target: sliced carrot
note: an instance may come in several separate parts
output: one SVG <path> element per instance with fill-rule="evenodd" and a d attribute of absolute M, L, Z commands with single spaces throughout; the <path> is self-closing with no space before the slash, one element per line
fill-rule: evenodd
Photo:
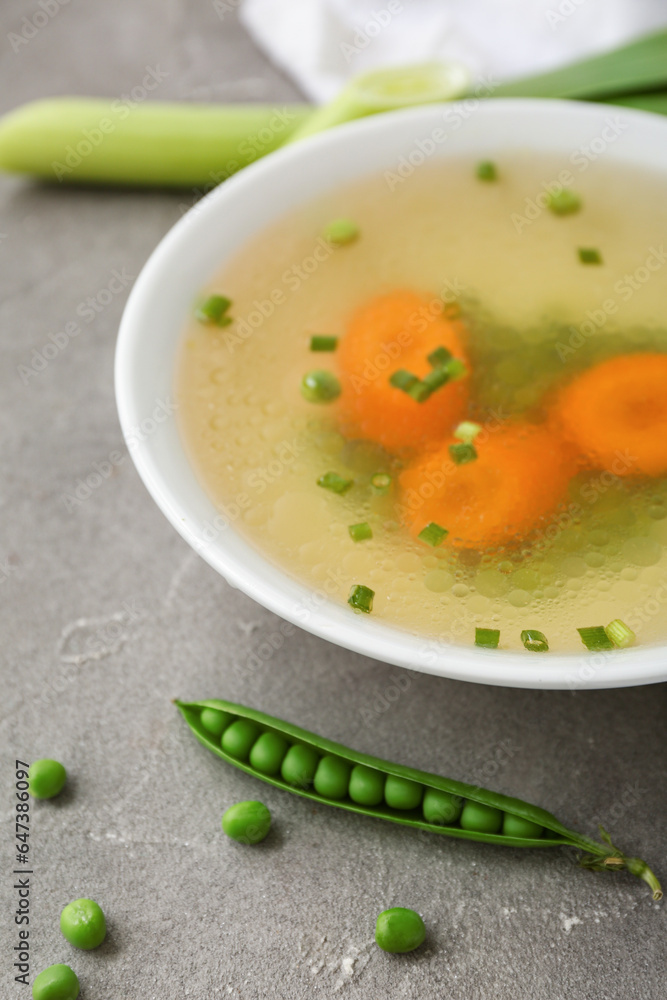
<path fill-rule="evenodd" d="M 475 439 L 476 459 L 457 466 L 450 457 L 449 446 L 454 439 L 418 459 L 400 474 L 402 515 L 415 536 L 431 521 L 450 531 L 445 543 L 458 548 L 482 549 L 521 543 L 558 504 L 565 494 L 568 481 L 575 468 L 575 460 L 571 452 L 548 427 L 516 422 L 498 427 L 486 427 Z"/>
<path fill-rule="evenodd" d="M 440 346 L 447 348 L 454 357 L 466 361 L 462 343 L 463 323 L 444 318 L 442 303 L 435 299 L 430 301 L 410 290 L 398 290 L 371 300 L 357 311 L 339 345 L 338 357 L 341 367 L 342 393 L 339 404 L 343 433 L 349 437 L 358 437 L 374 441 L 391 451 L 442 439 L 465 414 L 468 397 L 467 378 L 453 380 L 435 391 L 426 401 L 420 403 L 388 381 L 393 372 L 403 368 L 421 379 L 433 369 L 426 356 Z"/>
<path fill-rule="evenodd" d="M 648 352 L 619 356 L 590 368 L 574 379 L 558 396 L 553 414 L 554 421 L 594 467 L 605 468 L 620 476 L 661 476 L 667 474 L 667 354 Z"/>

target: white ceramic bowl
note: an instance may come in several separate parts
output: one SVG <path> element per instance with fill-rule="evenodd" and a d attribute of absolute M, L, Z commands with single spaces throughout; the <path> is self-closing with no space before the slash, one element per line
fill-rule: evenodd
<path fill-rule="evenodd" d="M 345 125 L 269 155 L 218 187 L 177 223 L 155 250 L 134 285 L 121 322 L 116 359 L 116 394 L 122 428 L 136 467 L 153 498 L 177 531 L 229 583 L 284 618 L 339 645 L 389 663 L 442 676 L 497 685 L 538 688 L 599 688 L 649 683 L 667 679 L 667 647 L 638 648 L 606 654 L 535 654 L 485 650 L 430 641 L 362 616 L 299 583 L 264 558 L 233 526 L 225 526 L 197 479 L 187 459 L 173 412 L 175 355 L 183 327 L 199 289 L 244 242 L 281 215 L 333 187 L 369 173 L 395 168 L 401 157 L 418 166 L 432 136 L 444 133 L 446 138 L 433 143 L 432 159 L 463 155 L 474 159 L 513 150 L 560 153 L 565 164 L 575 149 L 611 133 L 610 119 L 619 118 L 628 125 L 621 141 L 605 143 L 604 159 L 664 171 L 667 180 L 667 123 L 656 114 L 571 102 L 527 100 L 469 100 L 459 104 L 437 105 L 381 115 Z"/>

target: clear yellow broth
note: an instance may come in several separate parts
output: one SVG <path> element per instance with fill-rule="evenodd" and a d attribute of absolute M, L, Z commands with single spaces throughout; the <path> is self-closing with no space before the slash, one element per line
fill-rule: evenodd
<path fill-rule="evenodd" d="M 473 369 L 471 419 L 497 419 L 538 410 L 546 392 L 597 361 L 639 349 L 667 351 L 667 200 L 662 177 L 597 161 L 580 164 L 527 154 L 497 159 L 498 180 L 486 183 L 476 178 L 474 161 L 422 165 L 405 178 L 380 174 L 338 189 L 286 216 L 246 244 L 201 291 L 231 297 L 234 322 L 225 329 L 189 320 L 178 358 L 176 380 L 181 433 L 196 472 L 215 505 L 258 550 L 293 577 L 345 604 L 352 584 L 362 583 L 374 590 L 374 618 L 428 638 L 472 645 L 476 627 L 499 628 L 501 649 L 522 649 L 521 629 L 540 629 L 554 651 L 584 651 L 576 628 L 625 620 L 643 644 L 664 640 L 667 597 L 667 482 L 620 478 L 608 470 L 582 473 L 572 480 L 567 498 L 522 549 L 456 553 L 445 544 L 435 550 L 411 538 L 397 513 L 398 492 L 373 496 L 367 478 L 380 469 L 397 477 L 401 464 L 368 443 L 343 439 L 332 407 L 305 402 L 300 393 L 301 376 L 312 368 L 336 368 L 335 355 L 310 352 L 311 334 L 343 336 L 351 313 L 365 301 L 396 288 L 409 288 L 458 303 L 468 327 Z M 544 206 L 546 186 L 556 183 L 563 170 L 571 171 L 583 205 L 579 213 L 558 217 Z M 333 248 L 320 236 L 328 222 L 341 216 L 355 219 L 362 236 L 349 246 Z M 342 497 L 316 486 L 317 477 L 331 469 L 355 479 L 355 486 Z M 577 247 L 598 247 L 604 265 L 582 265 Z M 374 538 L 354 543 L 347 526 L 369 521 Z"/>

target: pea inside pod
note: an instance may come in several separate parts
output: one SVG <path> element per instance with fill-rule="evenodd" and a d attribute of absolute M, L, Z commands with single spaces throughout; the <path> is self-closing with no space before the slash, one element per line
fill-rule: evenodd
<path fill-rule="evenodd" d="M 613 845 L 607 834 L 601 830 L 603 844 L 566 827 L 555 816 L 538 806 L 473 785 L 410 768 L 361 753 L 256 710 L 221 700 L 187 703 L 175 702 L 198 741 L 219 757 L 259 779 L 312 800 L 441 835 L 513 847 L 542 847 L 569 846 L 584 852 L 581 865 L 593 870 L 626 870 L 647 882 L 656 900 L 663 896 L 659 881 L 643 859 L 628 857 Z M 224 716 L 225 727 L 219 737 L 220 718 L 211 715 L 211 710 Z"/>

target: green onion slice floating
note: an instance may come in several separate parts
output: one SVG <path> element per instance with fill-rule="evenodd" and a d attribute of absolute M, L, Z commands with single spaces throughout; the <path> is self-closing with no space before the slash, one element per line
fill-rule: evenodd
<path fill-rule="evenodd" d="M 412 397 L 416 402 L 421 403 L 425 402 L 430 397 L 432 390 L 426 380 L 417 380 L 407 391 L 408 395 Z"/>
<path fill-rule="evenodd" d="M 579 634 L 583 643 L 589 651 L 604 651 L 614 649 L 614 644 L 608 636 L 603 626 L 594 626 L 590 627 L 576 628 Z"/>
<path fill-rule="evenodd" d="M 308 402 L 317 403 L 329 403 L 336 399 L 341 393 L 341 386 L 337 377 L 331 372 L 324 370 L 313 370 L 305 374 L 301 382 L 301 394 Z"/>
<path fill-rule="evenodd" d="M 451 352 L 443 346 L 439 346 L 433 351 L 427 355 L 427 360 L 433 368 L 440 368 L 446 365 L 452 358 Z"/>
<path fill-rule="evenodd" d="M 482 430 L 482 426 L 480 424 L 470 421 L 463 421 L 454 429 L 454 436 L 464 443 L 471 443 L 479 434 Z"/>
<path fill-rule="evenodd" d="M 363 522 L 348 526 L 349 534 L 353 541 L 358 542 L 365 540 L 371 539 L 373 536 L 372 528 L 368 522 Z"/>
<path fill-rule="evenodd" d="M 545 652 L 549 650 L 548 642 L 545 636 L 541 631 L 529 629 L 521 631 L 521 641 L 526 649 L 533 652 Z"/>
<path fill-rule="evenodd" d="M 436 368 L 425 376 L 421 381 L 421 386 L 426 387 L 429 395 L 447 383 L 451 379 L 446 366 L 444 367 Z"/>
<path fill-rule="evenodd" d="M 624 648 L 633 644 L 636 639 L 636 634 L 621 619 L 616 619 L 606 626 L 604 630 L 609 639 L 619 648 Z"/>
<path fill-rule="evenodd" d="M 586 264 L 592 264 L 597 265 L 602 264 L 602 257 L 599 250 L 595 248 L 578 248 L 578 256 L 581 263 Z"/>
<path fill-rule="evenodd" d="M 348 491 L 353 484 L 353 480 L 345 478 L 333 471 L 329 471 L 321 476 L 317 479 L 317 485 L 330 491 L 341 495 Z"/>
<path fill-rule="evenodd" d="M 461 443 L 454 443 L 450 445 L 448 451 L 453 462 L 458 465 L 466 464 L 477 459 L 477 452 L 473 444 L 469 442 L 463 442 Z"/>
<path fill-rule="evenodd" d="M 393 386 L 407 393 L 415 385 L 420 382 L 419 381 L 418 377 L 404 369 L 399 369 L 393 373 L 389 378 L 389 383 Z"/>
<path fill-rule="evenodd" d="M 579 195 L 571 189 L 564 188 L 559 191 L 549 194 L 547 205 L 554 214 L 561 216 L 575 213 L 579 211 L 582 203 Z"/>
<path fill-rule="evenodd" d="M 498 648 L 500 634 L 500 630 L 489 628 L 481 628 L 477 627 L 475 630 L 475 645 L 483 648 L 494 649 Z"/>
<path fill-rule="evenodd" d="M 231 324 L 232 318 L 226 315 L 232 304 L 230 299 L 224 296 L 217 294 L 210 296 L 195 309 L 195 317 L 199 322 L 209 324 L 214 324 L 222 327 Z"/>
<path fill-rule="evenodd" d="M 453 358 L 448 350 L 442 346 L 437 348 L 426 357 L 433 368 L 423 379 L 404 369 L 397 370 L 388 378 L 391 385 L 405 392 L 419 403 L 423 403 L 435 392 L 451 380 L 458 378 L 467 373 L 467 369 L 464 363 L 459 359 Z"/>
<path fill-rule="evenodd" d="M 476 171 L 476 178 L 483 181 L 493 181 L 497 180 L 497 169 L 495 163 L 487 160 L 488 161 L 482 161 L 477 164 Z"/>
<path fill-rule="evenodd" d="M 356 241 L 360 234 L 360 230 L 357 224 L 350 219 L 342 218 L 334 220 L 327 225 L 322 233 L 323 238 L 333 246 L 340 247 L 347 245 Z"/>
<path fill-rule="evenodd" d="M 338 337 L 334 336 L 312 335 L 310 343 L 310 350 L 314 352 L 333 352 L 337 349 L 338 343 Z"/>
<path fill-rule="evenodd" d="M 389 492 L 392 484 L 391 476 L 385 473 L 376 473 L 371 476 L 370 483 L 372 491 L 378 495 L 383 495 Z"/>
<path fill-rule="evenodd" d="M 452 358 L 445 366 L 451 380 L 456 380 L 461 378 L 468 374 L 468 369 L 464 362 L 460 359 L 456 358 Z"/>
<path fill-rule="evenodd" d="M 369 614 L 372 610 L 375 593 L 373 590 L 362 584 L 356 584 L 351 587 L 348 598 L 348 604 L 354 609 Z"/>
<path fill-rule="evenodd" d="M 440 546 L 449 533 L 448 530 L 439 525 L 435 522 L 429 522 L 419 533 L 417 537 L 425 543 L 433 547 Z"/>

